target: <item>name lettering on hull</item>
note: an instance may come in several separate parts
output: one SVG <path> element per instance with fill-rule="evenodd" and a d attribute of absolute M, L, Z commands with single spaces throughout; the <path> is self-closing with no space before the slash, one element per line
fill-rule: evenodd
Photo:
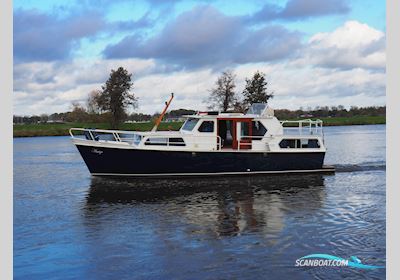
<path fill-rule="evenodd" d="M 91 152 L 99 155 L 103 154 L 103 151 L 93 148 L 91 151 Z"/>

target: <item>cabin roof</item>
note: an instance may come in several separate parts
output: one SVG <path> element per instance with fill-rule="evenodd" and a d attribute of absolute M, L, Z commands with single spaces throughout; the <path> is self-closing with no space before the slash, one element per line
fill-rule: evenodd
<path fill-rule="evenodd" d="M 221 113 L 217 115 L 206 115 L 208 114 L 200 115 L 184 115 L 181 117 L 188 118 L 208 119 L 219 119 L 223 118 L 242 119 L 262 119 L 271 118 L 271 117 L 256 115 L 251 114 L 233 113 Z"/>

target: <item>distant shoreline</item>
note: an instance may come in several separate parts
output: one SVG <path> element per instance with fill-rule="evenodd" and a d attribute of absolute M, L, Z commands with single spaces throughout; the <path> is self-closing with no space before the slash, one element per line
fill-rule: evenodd
<path fill-rule="evenodd" d="M 103 129 L 110 129 L 109 125 L 105 123 L 47 123 L 45 124 L 17 124 L 13 125 L 13 137 L 24 137 L 47 136 L 65 136 L 69 135 L 69 128 L 76 127 L 94 128 Z M 343 117 L 321 118 L 324 126 L 338 126 L 361 125 L 365 125 L 386 124 L 386 116 L 355 116 L 353 117 Z M 149 131 L 153 125 L 150 121 L 143 123 L 125 123 L 121 125 L 119 129 L 126 130 Z M 181 126 L 183 122 L 163 122 L 160 126 L 159 130 L 178 130 Z M 316 117 L 311 119 L 317 119 Z"/>

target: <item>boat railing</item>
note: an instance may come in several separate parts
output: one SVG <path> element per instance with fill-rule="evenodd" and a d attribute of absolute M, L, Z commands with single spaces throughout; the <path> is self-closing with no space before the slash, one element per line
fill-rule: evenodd
<path fill-rule="evenodd" d="M 148 131 L 144 132 L 133 131 L 113 130 L 94 129 L 86 128 L 72 128 L 68 131 L 72 138 L 77 138 L 82 139 L 83 136 L 86 140 L 97 141 L 101 140 L 106 141 L 123 142 L 136 145 L 137 146 L 144 142 L 145 145 L 168 146 L 177 146 L 200 145 L 210 143 L 215 143 L 217 150 L 220 150 L 222 141 L 220 136 L 208 135 L 197 135 L 189 137 L 186 135 L 169 135 L 164 132 L 152 132 Z M 178 138 L 182 138 L 184 142 L 175 140 Z M 151 143 L 145 144 L 149 139 L 151 139 Z M 201 140 L 211 139 L 211 142 Z M 107 137 L 101 137 L 105 135 Z M 171 141 L 170 139 L 176 139 Z M 215 142 L 212 140 L 215 139 Z"/>
<path fill-rule="evenodd" d="M 123 142 L 129 142 L 126 140 L 132 140 L 134 139 L 134 135 L 137 135 L 137 132 L 130 131 L 116 130 L 93 129 L 89 128 L 70 128 L 69 130 L 69 134 L 70 134 L 72 138 L 81 138 L 82 134 L 86 139 L 87 140 L 91 140 L 96 141 L 101 139 L 100 136 L 103 135 L 108 135 L 113 137 L 111 138 L 106 140 L 110 141 Z M 126 137 L 126 135 L 132 135 L 132 137 Z"/>
<path fill-rule="evenodd" d="M 294 134 L 294 133 L 298 135 L 322 135 L 323 137 L 323 121 L 319 119 L 314 120 L 308 119 L 305 119 L 301 120 L 290 120 L 280 121 L 281 125 L 282 125 L 284 130 L 284 134 Z"/>

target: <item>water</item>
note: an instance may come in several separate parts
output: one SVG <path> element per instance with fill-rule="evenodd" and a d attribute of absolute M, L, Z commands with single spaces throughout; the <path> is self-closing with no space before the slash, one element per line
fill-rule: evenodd
<path fill-rule="evenodd" d="M 80 156 L 68 137 L 14 138 L 14 279 L 343 279 L 385 279 L 385 269 L 367 270 L 331 267 L 295 267 L 296 259 L 312 253 L 324 253 L 346 258 L 357 256 L 364 264 L 385 265 L 385 202 L 385 125 L 370 126 L 325 127 L 325 135 L 328 151 L 325 164 L 336 164 L 338 172 L 334 175 L 283 175 L 233 178 L 168 180 L 118 180 L 91 178 Z"/>

